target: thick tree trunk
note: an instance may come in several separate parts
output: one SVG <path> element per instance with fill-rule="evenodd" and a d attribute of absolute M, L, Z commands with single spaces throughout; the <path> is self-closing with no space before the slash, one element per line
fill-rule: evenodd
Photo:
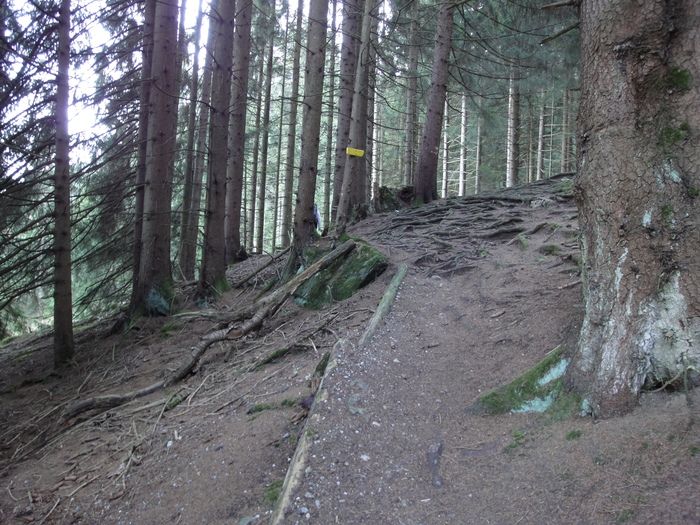
<path fill-rule="evenodd" d="M 440 141 L 443 116 L 449 77 L 449 62 L 452 44 L 453 20 L 455 5 L 451 0 L 443 0 L 440 7 L 434 53 L 432 74 L 427 103 L 427 111 L 416 170 L 414 177 L 413 200 L 420 203 L 427 203 L 437 198 L 437 172 Z"/>
<path fill-rule="evenodd" d="M 586 308 L 578 348 L 569 374 L 573 385 L 584 397 L 584 409 L 597 416 L 609 416 L 631 409 L 641 388 L 681 376 L 700 361 L 700 267 L 697 262 L 697 248 L 700 244 L 700 207 L 698 201 L 700 186 L 700 5 L 696 0 L 663 1 L 654 0 L 633 4 L 619 0 L 584 0 L 581 5 L 582 91 L 579 121 L 578 175 L 576 185 L 583 250 Z"/>
<path fill-rule="evenodd" d="M 68 124 L 69 91 L 70 43 L 70 0 L 62 0 L 59 15 L 58 69 L 55 113 L 56 139 L 54 186 L 54 201 L 55 215 L 53 248 L 54 256 L 54 363 L 57 368 L 70 361 L 75 353 L 72 318 L 71 239 L 70 172 L 69 154 L 70 150 Z"/>
<path fill-rule="evenodd" d="M 139 276 L 142 247 L 144 201 L 146 169 L 146 162 L 148 139 L 148 121 L 150 110 L 150 95 L 152 83 L 152 66 L 156 0 L 146 0 L 144 4 L 144 20 L 142 34 L 141 72 L 137 157 L 136 168 L 133 262 L 131 309 L 133 311 L 140 298 L 136 296 L 139 292 Z"/>
<path fill-rule="evenodd" d="M 322 108 L 325 62 L 328 0 L 311 0 L 309 10 L 309 19 L 304 88 L 303 109 L 301 161 L 294 221 L 293 244 L 294 252 L 291 257 L 302 256 L 303 248 L 311 239 L 314 228 L 314 204 L 320 142 L 320 128 Z"/>
<path fill-rule="evenodd" d="M 178 97 L 177 88 L 179 83 L 176 77 L 178 20 L 178 4 L 176 0 L 162 0 L 156 4 L 152 70 L 152 82 L 148 120 L 147 147 L 144 194 L 143 230 L 141 240 L 141 255 L 134 307 L 143 309 L 145 313 L 163 315 L 169 313 L 172 299 L 172 278 L 170 241 L 171 204 L 175 154 L 175 131 Z"/>
<path fill-rule="evenodd" d="M 367 108 L 369 60 L 369 54 L 371 19 L 371 14 L 374 4 L 374 0 L 364 0 L 365 9 L 363 14 L 360 44 L 360 51 L 357 61 L 357 71 L 355 76 L 354 93 L 352 97 L 351 121 L 347 146 L 362 151 L 362 155 L 346 155 L 340 200 L 338 204 L 336 229 L 338 233 L 343 233 L 351 216 L 353 209 L 364 204 L 364 188 L 366 176 L 366 161 L 365 157 L 367 141 Z"/>
<path fill-rule="evenodd" d="M 252 0 L 243 0 L 237 3 L 238 7 L 235 24 L 232 71 L 231 108 L 229 125 L 230 155 L 227 166 L 226 187 L 225 237 L 226 247 L 226 264 L 232 264 L 241 260 L 241 205 L 243 190 L 245 151 L 246 118 L 251 39 L 253 4 Z"/>
<path fill-rule="evenodd" d="M 220 294 L 229 288 L 225 275 L 226 269 L 225 221 L 227 168 L 229 159 L 228 142 L 234 25 L 235 13 L 235 3 L 228 0 L 219 0 L 214 8 L 210 23 L 215 24 L 214 54 L 209 141 L 209 156 L 204 241 L 198 293 L 201 295 Z"/>
<path fill-rule="evenodd" d="M 336 219 L 344 178 L 346 154 L 349 139 L 355 80 L 360 42 L 361 23 L 364 6 L 364 0 L 343 0 L 342 25 L 343 39 L 341 49 L 338 96 L 338 113 L 336 136 L 333 193 L 331 216 L 332 221 Z"/>

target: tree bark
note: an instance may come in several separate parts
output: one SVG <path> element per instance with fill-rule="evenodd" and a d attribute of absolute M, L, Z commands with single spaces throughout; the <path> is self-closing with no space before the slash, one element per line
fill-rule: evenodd
<path fill-rule="evenodd" d="M 467 100 L 466 93 L 462 93 L 461 119 L 460 128 L 460 154 L 459 177 L 458 197 L 465 196 L 466 167 L 466 163 L 467 147 L 466 140 L 468 115 L 467 110 Z"/>
<path fill-rule="evenodd" d="M 281 232 L 282 240 L 281 245 L 284 249 L 290 245 L 292 229 L 292 209 L 295 163 L 297 132 L 298 106 L 300 74 L 300 68 L 302 41 L 303 0 L 300 0 L 296 16 L 295 42 L 293 60 L 291 92 L 289 96 L 290 102 L 289 120 L 287 136 L 286 161 L 284 183 L 284 191 L 282 203 L 282 219 Z"/>
<path fill-rule="evenodd" d="M 235 2 L 227 0 L 218 0 L 213 8 L 213 15 L 210 20 L 215 27 L 211 107 L 209 138 L 209 160 L 207 178 L 207 190 L 205 226 L 198 293 L 203 296 L 214 294 L 219 295 L 228 289 L 226 274 L 225 212 L 226 208 L 226 183 L 229 154 L 228 147 L 234 26 L 236 11 Z"/>
<path fill-rule="evenodd" d="M 177 0 L 162 0 L 156 4 L 152 68 L 152 82 L 148 120 L 146 163 L 144 190 L 143 228 L 141 240 L 141 254 L 134 306 L 148 314 L 169 315 L 172 298 L 172 279 L 170 239 L 171 205 L 176 143 L 175 136 L 179 82 L 176 76 L 177 64 L 178 6 Z"/>
<path fill-rule="evenodd" d="M 178 272 L 181 279 L 194 281 L 197 238 L 197 229 L 191 227 L 191 223 L 198 219 L 198 211 L 200 203 L 194 199 L 195 191 L 195 159 L 197 155 L 195 148 L 197 113 L 200 81 L 199 72 L 199 44 L 204 13 L 202 6 L 202 0 L 199 0 L 197 20 L 194 35 L 194 48 L 192 72 L 190 84 L 190 95 L 188 113 L 188 126 L 185 153 L 186 157 L 185 166 L 185 177 L 183 191 L 182 210 L 180 226 L 180 240 L 178 264 Z"/>
<path fill-rule="evenodd" d="M 303 257 L 303 247 L 310 241 L 315 228 L 314 205 L 320 143 L 320 128 L 322 108 L 325 62 L 328 0 L 311 0 L 309 10 L 309 19 L 304 88 L 301 157 L 301 162 L 294 220 L 293 245 L 294 249 L 291 257 Z"/>
<path fill-rule="evenodd" d="M 54 186 L 54 212 L 55 216 L 53 248 L 54 256 L 54 365 L 59 367 L 69 362 L 75 355 L 72 318 L 71 239 L 70 172 L 70 139 L 68 127 L 70 49 L 71 27 L 70 0 L 62 0 L 60 8 L 58 26 L 58 71 L 56 79 L 57 86 L 55 112 L 56 140 Z"/>
<path fill-rule="evenodd" d="M 535 180 L 539 181 L 542 179 L 544 164 L 544 137 L 546 117 L 545 108 L 546 110 L 546 91 L 543 89 L 538 124 L 538 133 L 537 148 L 536 165 L 535 169 L 536 171 Z"/>
<path fill-rule="evenodd" d="M 409 42 L 409 59 L 407 75 L 408 79 L 407 93 L 406 122 L 405 163 L 403 173 L 403 185 L 408 186 L 412 184 L 414 176 L 416 159 L 415 154 L 417 131 L 418 127 L 417 118 L 418 84 L 418 53 L 419 49 L 418 42 L 419 20 L 419 2 L 414 2 L 412 6 Z"/>
<path fill-rule="evenodd" d="M 271 100 L 271 92 L 273 71 L 274 45 L 274 39 L 270 35 L 269 49 L 266 69 L 265 92 L 261 142 L 261 154 L 260 171 L 258 179 L 258 199 L 256 229 L 256 244 L 261 254 L 264 250 L 264 239 L 267 180 L 268 153 L 269 143 L 269 131 Z"/>
<path fill-rule="evenodd" d="M 569 374 L 573 386 L 584 397 L 584 409 L 594 415 L 603 417 L 625 412 L 635 405 L 640 389 L 683 375 L 700 361 L 700 267 L 697 263 L 697 248 L 700 244 L 700 208 L 697 201 L 700 190 L 700 79 L 700 4 L 693 0 L 666 1 L 652 0 L 635 5 L 619 0 L 584 0 L 581 5 L 582 93 L 579 118 L 578 169 L 575 192 L 580 210 L 586 307 L 579 343 Z"/>
<path fill-rule="evenodd" d="M 509 84 L 509 100 L 508 111 L 507 134 L 507 153 L 506 180 L 506 187 L 511 187 L 519 183 L 519 141 L 520 111 L 520 95 L 516 68 L 512 66 Z"/>
<path fill-rule="evenodd" d="M 142 34 L 141 74 L 138 139 L 135 188 L 135 206 L 134 231 L 132 290 L 131 304 L 130 311 L 134 311 L 141 298 L 137 296 L 139 292 L 139 276 L 141 260 L 142 245 L 145 181 L 146 173 L 146 164 L 148 140 L 148 124 L 150 109 L 150 95 L 152 83 L 152 71 L 154 31 L 156 0 L 146 0 L 144 4 L 144 20 Z"/>
<path fill-rule="evenodd" d="M 455 5 L 451 0 L 442 0 L 440 7 L 434 53 L 432 74 L 428 97 L 427 111 L 418 159 L 417 168 L 414 178 L 413 201 L 420 203 L 427 203 L 437 198 L 437 177 L 438 157 L 444 109 L 449 78 L 449 62 L 452 44 L 452 37 L 454 24 L 453 17 Z"/>
<path fill-rule="evenodd" d="M 361 23 L 364 6 L 364 0 L 343 0 L 342 17 L 343 21 L 342 26 L 343 39 L 341 49 L 339 76 L 337 121 L 333 193 L 331 216 L 332 221 L 336 220 L 343 185 L 346 159 L 347 155 L 346 150 L 349 141 L 355 78 L 357 71 L 357 66 L 360 41 Z"/>
<path fill-rule="evenodd" d="M 242 0 L 242 5 L 239 1 L 236 16 L 234 38 L 234 52 L 232 70 L 231 110 L 229 127 L 230 149 L 231 156 L 227 166 L 225 226 L 226 258 L 227 265 L 240 261 L 242 255 L 241 250 L 241 206 L 244 176 L 246 115 L 250 64 L 250 56 L 253 4 L 252 0 Z"/>
<path fill-rule="evenodd" d="M 365 9 L 363 14 L 360 44 L 360 51 L 356 62 L 357 68 L 352 98 L 352 104 L 350 125 L 348 136 L 347 146 L 362 151 L 363 155 L 346 155 L 341 193 L 338 205 L 336 229 L 337 235 L 344 232 L 353 209 L 364 204 L 364 187 L 366 176 L 366 161 L 365 157 L 367 141 L 367 109 L 369 58 L 370 32 L 371 26 L 371 14 L 374 4 L 374 0 L 364 0 Z"/>
<path fill-rule="evenodd" d="M 332 0 L 332 9 L 330 33 L 328 38 L 331 43 L 329 48 L 330 54 L 327 60 L 328 76 L 328 101 L 326 149 L 323 205 L 322 208 L 322 218 L 323 224 L 326 228 L 330 225 L 331 217 L 332 187 L 334 175 L 333 168 L 334 156 L 333 133 L 334 128 L 335 100 L 335 69 L 337 56 L 335 43 L 337 4 L 339 0 Z"/>

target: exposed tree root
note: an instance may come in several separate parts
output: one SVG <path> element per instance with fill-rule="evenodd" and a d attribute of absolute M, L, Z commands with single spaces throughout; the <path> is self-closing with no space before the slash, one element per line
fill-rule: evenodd
<path fill-rule="evenodd" d="M 65 422 L 87 411 L 94 410 L 105 410 L 116 407 L 170 386 L 186 377 L 196 365 L 202 356 L 213 343 L 233 338 L 240 338 L 261 326 L 267 317 L 273 315 L 284 302 L 305 282 L 316 273 L 325 268 L 337 259 L 346 255 L 355 248 L 355 241 L 349 240 L 296 276 L 282 287 L 256 302 L 228 316 L 237 320 L 228 322 L 226 327 L 207 334 L 201 338 L 199 342 L 192 350 L 189 357 L 172 373 L 166 379 L 159 381 L 141 389 L 122 394 L 98 396 L 83 400 L 66 408 L 61 418 L 61 422 Z M 249 318 L 239 326 L 237 319 Z"/>

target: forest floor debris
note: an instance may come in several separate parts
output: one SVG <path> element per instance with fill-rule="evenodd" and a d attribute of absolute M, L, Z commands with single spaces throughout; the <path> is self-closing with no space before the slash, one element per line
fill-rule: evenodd
<path fill-rule="evenodd" d="M 697 392 L 656 392 L 643 395 L 638 409 L 623 418 L 599 422 L 556 414 L 525 413 L 484 416 L 471 409 L 478 398 L 524 373 L 558 345 L 571 345 L 582 310 L 576 216 L 567 178 L 467 198 L 442 200 L 425 207 L 374 215 L 349 230 L 381 250 L 391 262 L 387 273 L 349 299 L 318 311 L 304 310 L 287 300 L 266 323 L 240 338 L 215 341 L 182 382 L 99 413 L 79 413 L 62 433 L 47 435 L 74 401 L 114 392 L 136 391 L 170 376 L 200 339 L 231 313 L 251 303 L 266 281 L 282 268 L 284 256 L 256 272 L 271 257 L 258 255 L 230 270 L 233 284 L 251 278 L 210 307 L 219 312 L 141 320 L 126 334 L 108 336 L 111 319 L 79 332 L 78 362 L 64 374 L 51 373 L 52 357 L 48 335 L 19 340 L 0 348 L 0 523 L 93 524 L 227 523 L 237 525 L 269 522 L 293 456 L 302 440 L 308 448 L 298 484 L 278 513 L 283 523 L 500 524 L 593 523 L 699 523 L 700 435 Z M 367 344 L 358 343 L 399 265 L 409 268 L 387 315 Z M 331 361 L 321 383 L 315 369 L 327 354 Z"/>

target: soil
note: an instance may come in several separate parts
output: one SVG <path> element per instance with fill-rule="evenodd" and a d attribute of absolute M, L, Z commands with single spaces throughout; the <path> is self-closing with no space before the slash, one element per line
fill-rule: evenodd
<path fill-rule="evenodd" d="M 380 249 L 390 260 L 389 270 L 350 299 L 313 312 L 288 302 L 253 335 L 212 345 L 185 381 L 110 410 L 87 412 L 65 421 L 60 415 L 77 401 L 104 394 L 119 394 L 149 385 L 177 368 L 201 338 L 238 307 L 250 303 L 284 262 L 284 257 L 216 303 L 169 318 L 142 319 L 123 334 L 109 335 L 113 318 L 79 328 L 77 362 L 59 375 L 52 372 L 51 337 L 37 333 L 0 347 L 0 417 L 0 522 L 62 524 L 250 524 L 267 523 L 362 524 L 491 524 L 700 523 L 700 437 L 697 392 L 661 390 L 642 394 L 638 408 L 625 417 L 601 421 L 559 413 L 513 413 L 491 416 L 474 409 L 479 397 L 528 370 L 560 345 L 571 352 L 582 312 L 576 210 L 565 178 L 467 198 L 442 200 L 427 206 L 370 216 L 349 231 Z M 402 263 L 409 268 L 390 311 L 376 334 L 361 348 L 357 344 L 393 276 Z M 258 255 L 230 270 L 231 283 L 271 260 Z M 314 371 L 326 352 L 332 357 L 320 384 Z M 265 358 L 284 346 L 290 351 L 264 364 Z M 181 295 L 192 294 L 192 284 L 180 286 Z"/>

